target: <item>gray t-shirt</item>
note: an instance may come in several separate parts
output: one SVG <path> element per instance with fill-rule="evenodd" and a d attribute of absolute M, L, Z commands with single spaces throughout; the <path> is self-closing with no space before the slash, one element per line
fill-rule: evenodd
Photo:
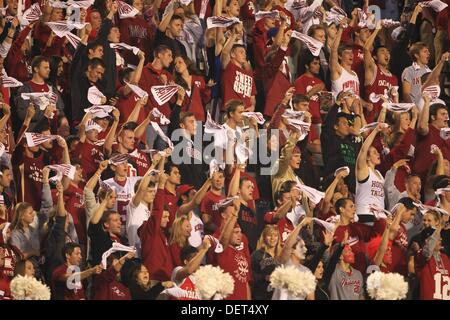
<path fill-rule="evenodd" d="M 341 269 L 338 264 L 330 280 L 329 289 L 331 300 L 359 300 L 363 293 L 363 278 L 361 272 L 351 267 L 351 273 L 349 274 Z"/>
<path fill-rule="evenodd" d="M 411 85 L 411 91 L 410 96 L 413 102 L 418 105 L 421 98 L 422 85 L 421 78 L 424 74 L 431 71 L 428 66 L 422 67 L 415 63 L 414 64 L 405 69 L 402 74 L 402 81 L 408 81 Z"/>

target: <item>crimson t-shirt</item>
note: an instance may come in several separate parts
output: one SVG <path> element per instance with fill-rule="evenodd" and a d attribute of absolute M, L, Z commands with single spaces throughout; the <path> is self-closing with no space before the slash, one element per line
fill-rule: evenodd
<path fill-rule="evenodd" d="M 87 244 L 87 235 L 86 230 L 87 224 L 84 203 L 83 189 L 74 185 L 70 184 L 68 188 L 64 192 L 64 200 L 67 211 L 71 214 L 78 238 L 79 242 L 82 244 Z"/>
<path fill-rule="evenodd" d="M 217 205 L 221 200 L 225 199 L 225 196 L 221 194 L 222 195 L 217 195 L 212 192 L 213 191 L 208 191 L 205 195 L 202 201 L 200 206 L 200 210 L 202 214 L 207 214 L 212 217 L 211 218 L 212 222 L 216 225 L 218 230 L 220 229 L 222 220 L 222 217 L 217 207 Z"/>
<path fill-rule="evenodd" d="M 251 97 L 256 95 L 256 87 L 255 82 L 253 78 L 253 73 L 235 65 L 233 62 L 229 62 L 225 69 L 223 70 L 222 75 L 222 82 L 223 104 L 222 110 L 225 110 L 225 106 L 228 101 L 234 99 L 243 100 L 245 108 L 251 107 Z"/>
<path fill-rule="evenodd" d="M 296 80 L 294 85 L 295 87 L 295 93 L 306 94 L 315 86 L 319 84 L 324 84 L 323 81 L 316 77 L 311 77 L 303 74 Z M 318 94 L 310 97 L 309 109 L 312 116 L 312 124 L 318 124 L 322 123 L 320 112 L 320 104 Z"/>
<path fill-rule="evenodd" d="M 104 160 L 104 155 L 100 147 L 96 145 L 85 142 L 79 142 L 75 150 L 74 154 L 78 159 L 80 161 L 84 171 L 86 180 L 88 180 L 95 173 L 98 168 L 100 163 Z"/>
<path fill-rule="evenodd" d="M 52 276 L 51 282 L 52 292 L 53 296 L 51 297 L 55 300 L 84 300 L 86 299 L 83 286 L 81 281 L 81 289 L 68 289 L 68 280 L 64 278 L 67 273 L 68 266 L 65 264 L 63 264 L 54 269 Z"/>
<path fill-rule="evenodd" d="M 243 234 L 241 245 L 237 248 L 230 245 L 220 253 L 215 253 L 215 259 L 216 265 L 223 269 L 224 271 L 229 273 L 234 278 L 234 292 L 224 300 L 248 300 L 247 291 L 247 286 L 252 280 L 250 255 L 248 247 L 248 242 L 245 236 Z M 213 245 L 211 248 L 214 250 Z"/>

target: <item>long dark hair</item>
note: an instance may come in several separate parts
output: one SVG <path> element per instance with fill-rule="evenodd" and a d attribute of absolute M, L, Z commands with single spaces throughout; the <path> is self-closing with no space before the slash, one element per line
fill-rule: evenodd
<path fill-rule="evenodd" d="M 200 74 L 196 66 L 195 62 L 194 62 L 187 57 L 182 55 L 176 55 L 174 59 L 174 62 L 176 58 L 182 58 L 187 67 L 187 69 L 190 75 L 198 75 Z M 189 86 L 184 79 L 183 79 L 181 74 L 179 73 L 174 69 L 175 83 L 183 87 L 184 89 L 189 90 Z"/>
<path fill-rule="evenodd" d="M 47 82 L 56 88 L 61 79 L 59 79 L 58 74 L 57 76 L 59 63 L 63 62 L 62 58 L 58 56 L 52 56 L 50 59 L 50 73 Z"/>

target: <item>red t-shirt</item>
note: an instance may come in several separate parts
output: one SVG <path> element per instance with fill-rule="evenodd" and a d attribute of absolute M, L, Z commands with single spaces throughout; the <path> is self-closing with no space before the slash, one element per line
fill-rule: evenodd
<path fill-rule="evenodd" d="M 133 92 L 131 92 L 127 95 L 124 94 L 124 90 L 125 86 L 122 87 L 118 89 L 119 98 L 116 106 L 120 112 L 119 127 L 126 122 L 128 118 L 131 114 L 135 107 L 137 102 L 141 99 Z M 146 117 L 146 110 L 145 106 L 140 109 L 137 121 L 138 124 L 142 123 Z"/>
<path fill-rule="evenodd" d="M 170 248 L 171 257 L 172 257 L 173 264 L 175 267 L 179 266 L 183 266 L 180 256 L 182 248 L 176 243 L 172 243 L 169 248 Z"/>
<path fill-rule="evenodd" d="M 151 165 L 151 162 L 149 158 L 149 155 L 139 150 L 135 152 L 129 153 L 130 157 L 130 161 L 134 163 L 137 171 L 137 176 L 144 176 L 146 172 L 147 172 Z"/>
<path fill-rule="evenodd" d="M 165 75 L 169 83 L 173 78 L 172 74 L 165 70 L 156 70 L 151 64 L 147 64 L 143 69 L 141 78 L 138 85 L 149 94 L 148 102 L 146 106 L 147 106 L 148 110 L 151 110 L 155 107 L 160 111 L 170 120 L 171 110 L 170 106 L 168 102 L 160 106 L 158 104 L 151 93 L 151 87 L 154 86 L 164 85 L 161 75 Z M 172 100 L 177 99 L 173 97 Z"/>
<path fill-rule="evenodd" d="M 153 210 L 149 220 L 144 222 L 138 230 L 138 234 L 141 240 L 142 254 L 142 258 L 146 267 L 149 271 L 152 280 L 165 281 L 169 281 L 174 267 L 173 264 L 168 242 L 164 229 L 161 228 L 161 218 L 163 214 L 165 199 L 165 192 L 162 190 L 158 190 L 155 197 Z"/>
<path fill-rule="evenodd" d="M 425 136 L 417 134 L 417 143 L 415 147 L 415 158 L 413 166 L 413 172 L 419 174 L 422 180 L 422 184 L 425 185 L 426 177 L 431 165 L 435 160 L 435 155 L 430 152 L 432 143 L 440 148 L 442 152 L 445 159 L 450 159 L 450 139 L 444 141 L 440 136 L 440 130 L 439 130 L 429 123 L 429 133 Z"/>
<path fill-rule="evenodd" d="M 221 194 L 222 195 L 217 195 L 210 191 L 208 191 L 205 195 L 202 201 L 200 206 L 200 210 L 202 214 L 207 214 L 212 217 L 211 218 L 212 222 L 216 225 L 218 230 L 220 229 L 222 220 L 222 217 L 218 210 L 217 205 L 221 200 L 225 199 L 225 196 Z"/>
<path fill-rule="evenodd" d="M 68 280 L 64 278 L 67 273 L 68 266 L 65 264 L 63 264 L 54 269 L 52 276 L 51 282 L 52 294 L 53 294 L 52 298 L 58 300 L 84 300 L 86 299 L 82 282 L 78 283 L 82 285 L 80 289 L 69 289 L 67 284 Z"/>
<path fill-rule="evenodd" d="M 150 57 L 152 54 L 153 43 L 155 34 L 147 21 L 141 16 L 136 16 L 132 18 L 119 19 L 120 29 L 120 41 L 129 45 L 134 46 L 138 48 L 145 53 L 146 57 Z M 126 50 L 122 53 L 126 62 L 135 65 L 137 65 L 140 59 L 130 50 Z"/>
<path fill-rule="evenodd" d="M 209 102 L 210 98 L 210 89 L 206 87 L 205 81 L 203 77 L 201 76 L 192 75 L 192 79 L 191 88 L 190 92 L 185 95 L 182 105 L 181 111 L 188 111 L 194 113 L 196 120 L 204 122 L 206 120 L 205 113 L 205 109 L 204 105 Z"/>
<path fill-rule="evenodd" d="M 449 273 L 450 267 L 450 260 L 445 253 L 440 253 L 441 261 L 436 261 L 435 257 L 433 256 L 426 262 L 423 256 L 419 257 L 417 265 L 418 265 L 420 285 L 420 300 L 450 300 L 450 277 Z"/>
<path fill-rule="evenodd" d="M 408 245 L 407 232 L 405 226 L 400 222 L 400 227 L 392 246 L 392 264 L 389 266 L 392 271 L 407 276 L 407 251 Z"/>
<path fill-rule="evenodd" d="M 316 77 L 310 77 L 303 73 L 295 82 L 295 87 L 296 93 L 306 94 L 316 85 L 320 84 L 324 84 L 323 81 Z M 316 94 L 310 98 L 309 109 L 312 116 L 312 124 L 318 124 L 322 123 L 320 112 L 320 104 L 318 95 Z"/>
<path fill-rule="evenodd" d="M 245 236 L 243 234 L 241 245 L 238 249 L 230 245 L 220 253 L 215 253 L 215 259 L 216 265 L 223 269 L 224 271 L 229 273 L 234 278 L 234 292 L 224 300 L 248 300 L 247 291 L 247 285 L 249 285 L 252 280 L 250 255 L 248 247 L 248 242 Z"/>
<path fill-rule="evenodd" d="M 94 300 L 131 300 L 131 295 L 128 288 L 121 283 L 122 282 L 117 281 L 117 273 L 114 268 L 115 267 L 110 266 L 107 270 L 105 270 L 99 275 L 95 276 L 95 280 L 93 284 Z"/>
<path fill-rule="evenodd" d="M 179 199 L 178 195 L 176 193 L 175 195 L 170 192 L 166 189 L 164 189 L 165 195 L 165 204 L 167 205 L 169 209 L 169 214 L 170 212 L 168 227 L 170 228 L 176 217 L 176 213 L 178 209 L 178 207 L 177 203 Z"/>
<path fill-rule="evenodd" d="M 71 214 L 78 238 L 79 242 L 82 244 L 87 244 L 87 239 L 86 228 L 87 224 L 84 203 L 83 189 L 70 184 L 68 188 L 64 192 L 64 200 L 67 211 Z"/>
<path fill-rule="evenodd" d="M 225 106 L 228 101 L 234 99 L 238 99 L 243 101 L 245 108 L 251 107 L 251 97 L 256 95 L 256 87 L 255 82 L 253 78 L 253 73 L 235 65 L 233 62 L 229 62 L 225 69 L 223 70 L 222 75 L 222 83 L 223 103 L 222 110 L 225 110 Z"/>
<path fill-rule="evenodd" d="M 44 160 L 44 154 L 42 151 L 38 158 L 29 158 L 24 155 L 23 162 L 24 175 L 19 184 L 19 194 L 22 194 L 23 200 L 24 201 L 29 203 L 33 206 L 34 210 L 39 210 L 41 206 L 42 196 L 42 170 L 46 164 Z M 23 189 L 23 195 L 21 192 Z"/>
<path fill-rule="evenodd" d="M 295 228 L 291 221 L 285 217 L 282 218 L 277 221 L 279 222 L 275 222 L 274 217 L 275 216 L 275 212 L 267 212 L 264 216 L 264 221 L 268 224 L 273 224 L 277 223 L 281 237 L 281 239 L 283 244 L 283 246 L 289 235 Z"/>
<path fill-rule="evenodd" d="M 79 142 L 76 148 L 74 153 L 77 158 L 81 163 L 85 176 L 87 181 L 95 173 L 98 168 L 100 163 L 104 160 L 104 155 L 102 150 L 99 146 L 85 142 Z"/>

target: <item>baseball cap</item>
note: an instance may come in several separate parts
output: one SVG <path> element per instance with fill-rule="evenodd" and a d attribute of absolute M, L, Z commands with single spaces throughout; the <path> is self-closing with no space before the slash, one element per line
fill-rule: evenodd
<path fill-rule="evenodd" d="M 190 191 L 190 190 L 194 189 L 194 186 L 185 184 L 183 185 L 181 185 L 177 187 L 177 190 L 176 190 L 179 195 L 183 195 Z"/>

